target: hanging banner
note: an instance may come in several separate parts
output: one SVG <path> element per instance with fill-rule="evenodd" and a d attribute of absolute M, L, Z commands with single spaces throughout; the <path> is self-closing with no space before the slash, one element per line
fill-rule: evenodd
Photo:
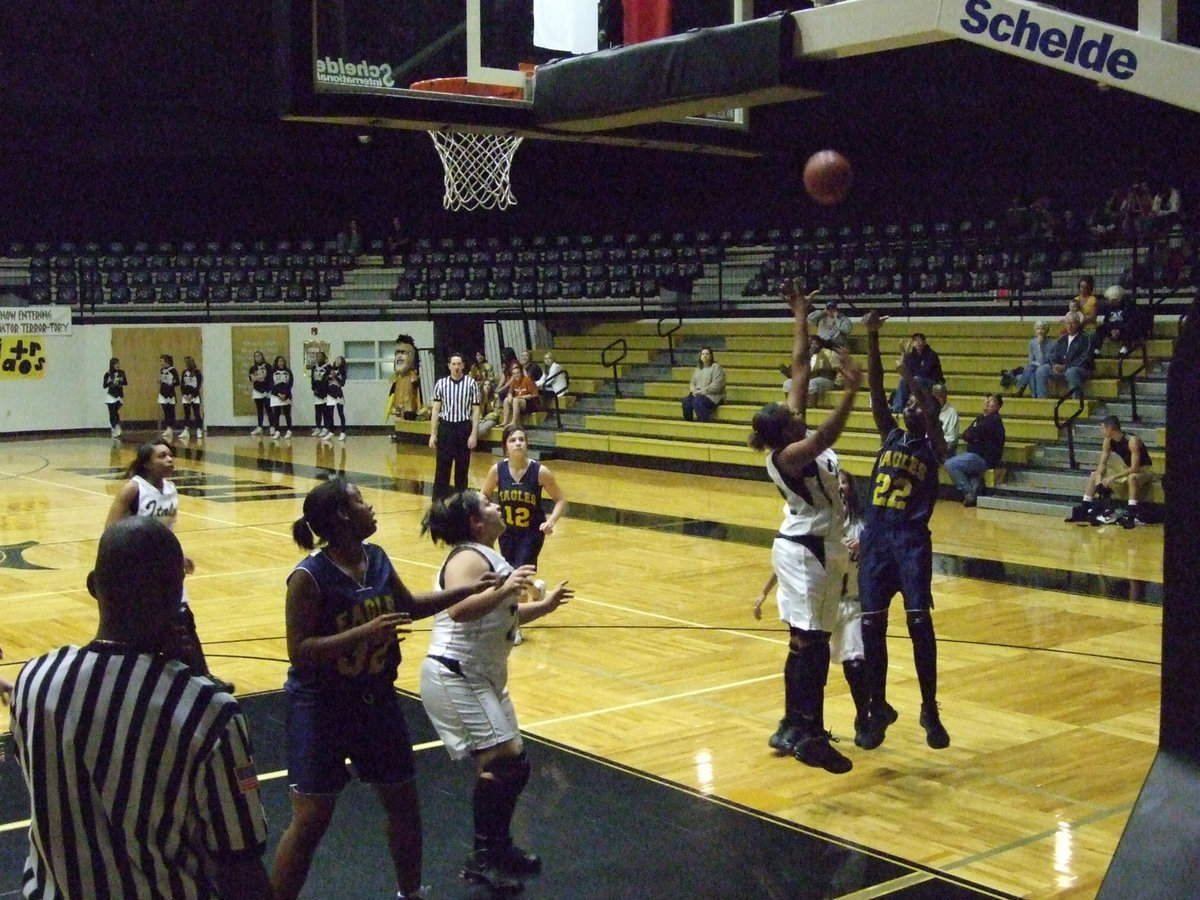
<path fill-rule="evenodd" d="M 72 334 L 72 310 L 70 306 L 51 305 L 47 306 L 0 307 L 0 335 L 46 335 L 63 336 Z"/>
<path fill-rule="evenodd" d="M 45 348 L 40 335 L 26 335 L 0 335 L 0 379 L 21 379 L 44 378 L 46 365 Z"/>

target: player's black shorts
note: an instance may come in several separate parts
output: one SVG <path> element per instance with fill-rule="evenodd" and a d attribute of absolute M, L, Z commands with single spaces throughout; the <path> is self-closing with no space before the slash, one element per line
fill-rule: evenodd
<path fill-rule="evenodd" d="M 396 693 L 391 687 L 369 694 L 341 694 L 334 698 L 289 682 L 284 688 L 287 699 L 287 753 L 290 785 L 298 792 L 308 794 L 331 794 L 339 792 L 349 780 L 346 759 L 361 782 L 374 784 L 401 784 L 413 779 L 415 771 L 411 741 Z"/>
<path fill-rule="evenodd" d="M 513 529 L 503 532 L 498 541 L 499 549 L 504 558 L 513 566 L 532 565 L 536 567 L 540 553 L 544 543 L 545 536 L 537 526 L 519 529 Z"/>
<path fill-rule="evenodd" d="M 860 538 L 859 591 L 863 615 L 887 609 L 896 593 L 902 593 L 905 610 L 924 610 L 934 608 L 931 590 L 932 570 L 932 547 L 931 536 L 927 528 L 904 527 L 898 528 L 875 528 L 867 527 Z"/>

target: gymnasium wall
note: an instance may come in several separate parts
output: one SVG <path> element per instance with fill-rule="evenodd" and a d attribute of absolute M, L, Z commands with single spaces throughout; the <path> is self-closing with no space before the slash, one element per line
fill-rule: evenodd
<path fill-rule="evenodd" d="M 310 428 L 313 420 L 312 396 L 303 362 L 303 346 L 317 328 L 316 339 L 330 343 L 330 359 L 343 354 L 346 341 L 381 341 L 381 354 L 389 358 L 395 338 L 401 332 L 413 335 L 420 349 L 433 347 L 433 324 L 428 321 L 397 321 L 393 322 L 301 322 L 257 326 L 253 323 L 195 325 L 73 326 L 71 335 L 41 337 L 45 366 L 41 377 L 5 378 L 0 386 L 0 433 L 50 432 L 92 429 L 107 434 L 108 423 L 102 380 L 115 346 L 126 348 L 117 353 L 134 387 L 144 392 L 147 380 L 157 381 L 159 353 L 172 353 L 176 367 L 182 371 L 184 354 L 194 355 L 204 375 L 203 396 L 205 422 L 210 427 L 237 426 L 254 427 L 254 415 L 235 413 L 235 392 L 249 393 L 245 374 L 251 361 L 233 359 L 235 332 L 250 327 L 261 328 L 264 336 L 285 328 L 288 348 L 261 346 L 269 361 L 279 352 L 287 355 L 296 378 L 293 409 L 296 426 Z M 351 380 L 346 387 L 349 426 L 382 426 L 388 380 Z M 125 420 L 141 417 L 132 402 L 121 410 Z M 144 348 L 130 358 L 130 347 Z M 172 345 L 186 339 L 187 346 Z M 180 335 L 183 328 L 193 334 Z"/>

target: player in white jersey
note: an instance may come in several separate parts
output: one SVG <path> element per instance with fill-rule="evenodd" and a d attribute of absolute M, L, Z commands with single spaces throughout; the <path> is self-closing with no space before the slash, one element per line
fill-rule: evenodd
<path fill-rule="evenodd" d="M 506 527 L 500 506 L 475 491 L 463 491 L 433 502 L 423 525 L 435 541 L 452 547 L 435 581 L 436 589 L 450 589 L 473 582 L 489 571 L 505 576 L 502 584 L 461 601 L 435 616 L 428 654 L 421 669 L 421 697 L 427 713 L 453 759 L 473 757 L 477 771 L 473 799 L 475 831 L 474 847 L 464 866 L 463 877 L 504 893 L 521 891 L 521 877 L 535 874 L 541 870 L 541 858 L 514 845 L 509 828 L 515 806 L 531 772 L 507 684 L 507 663 L 517 626 L 551 613 L 573 595 L 564 581 L 536 602 L 517 603 L 536 572 L 531 565 L 514 569 L 493 546 Z"/>
<path fill-rule="evenodd" d="M 178 514 L 178 490 L 169 477 L 174 473 L 173 449 L 169 443 L 162 439 L 141 444 L 127 471 L 128 479 L 118 492 L 108 513 L 105 528 L 123 518 L 135 516 L 156 518 L 174 532 Z M 221 689 L 232 693 L 235 685 L 211 675 L 196 629 L 195 620 L 189 606 L 185 587 L 181 595 L 178 627 L 181 647 L 177 658 L 185 662 L 198 674 L 209 678 Z M 195 569 L 193 559 L 184 555 L 184 574 L 191 574 Z"/>
<path fill-rule="evenodd" d="M 809 375 L 807 314 L 812 294 L 806 296 L 794 285 L 786 285 L 785 297 L 793 313 L 792 381 L 786 404 L 770 403 L 754 415 L 750 444 L 757 449 L 770 451 L 766 463 L 768 474 L 785 499 L 784 519 L 772 547 L 773 568 L 779 584 L 777 595 L 780 618 L 790 628 L 789 653 L 784 669 L 785 714 L 768 744 L 774 749 L 790 754 L 803 763 L 839 774 L 851 771 L 852 762 L 833 748 L 823 720 L 824 692 L 830 661 L 830 634 L 836 626 L 847 552 L 842 542 L 844 509 L 839 489 L 839 464 L 830 448 L 844 428 L 863 374 L 844 351 L 840 357 L 844 389 L 837 406 L 819 427 L 810 432 L 805 420 Z"/>

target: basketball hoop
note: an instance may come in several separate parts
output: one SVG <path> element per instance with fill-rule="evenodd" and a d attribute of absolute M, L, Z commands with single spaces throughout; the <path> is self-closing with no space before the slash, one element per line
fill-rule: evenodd
<path fill-rule="evenodd" d="M 478 208 L 503 210 L 517 203 L 511 189 L 510 172 L 513 157 L 524 138 L 509 134 L 474 133 L 443 130 L 429 131 L 444 168 L 444 208 L 452 211 L 473 210 Z"/>
<path fill-rule="evenodd" d="M 524 138 L 508 133 L 470 132 L 443 128 L 429 132 L 444 167 L 444 208 L 453 211 L 481 209 L 505 209 L 517 203 L 511 189 L 510 176 L 512 160 Z M 412 84 L 410 89 L 480 98 L 486 100 L 522 100 L 527 88 L 471 82 L 461 76 L 420 81 Z M 532 76 L 532 66 L 521 65 L 527 78 Z"/>

